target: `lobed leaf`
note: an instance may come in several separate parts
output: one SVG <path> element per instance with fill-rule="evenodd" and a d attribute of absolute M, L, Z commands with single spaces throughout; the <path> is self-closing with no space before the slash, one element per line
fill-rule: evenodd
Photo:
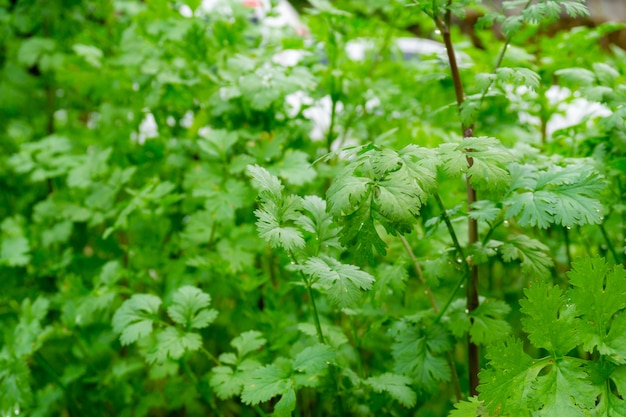
<path fill-rule="evenodd" d="M 114 315 L 112 321 L 113 329 L 116 333 L 120 333 L 120 342 L 125 345 L 135 342 L 139 339 L 148 335 L 152 332 L 153 323 L 157 316 L 159 307 L 161 304 L 161 299 L 157 296 L 146 294 L 136 294 L 124 302 Z"/>

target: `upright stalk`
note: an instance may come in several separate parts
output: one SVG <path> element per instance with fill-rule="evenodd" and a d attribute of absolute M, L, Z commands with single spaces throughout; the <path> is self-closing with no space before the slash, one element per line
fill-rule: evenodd
<path fill-rule="evenodd" d="M 443 20 L 437 15 L 433 15 L 436 24 L 442 34 L 450 67 L 451 74 L 453 81 L 456 99 L 459 112 L 465 100 L 464 90 L 450 32 L 451 14 L 450 8 L 452 1 L 448 0 L 447 6 Z M 467 257 L 463 259 L 469 269 L 469 275 L 466 288 L 466 297 L 467 301 L 466 306 L 467 311 L 471 312 L 479 306 L 478 289 L 478 266 L 473 264 Z M 479 383 L 478 376 L 480 369 L 479 353 L 478 346 L 473 343 L 468 333 L 468 340 L 469 391 L 471 396 L 478 395 L 477 387 Z M 468 246 L 475 244 L 478 240 L 478 228 L 476 219 L 468 217 Z M 471 211 L 471 206 L 476 200 L 476 191 L 470 182 L 470 177 L 466 176 L 466 199 L 468 210 Z M 462 134 L 464 138 L 473 137 L 474 124 L 466 125 L 462 122 Z M 473 166 L 473 160 L 471 156 L 467 156 L 468 167 Z"/>

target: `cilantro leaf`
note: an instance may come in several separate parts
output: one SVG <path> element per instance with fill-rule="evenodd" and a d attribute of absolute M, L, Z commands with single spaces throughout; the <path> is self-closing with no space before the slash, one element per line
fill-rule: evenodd
<path fill-rule="evenodd" d="M 0 255 L 0 265 L 5 264 L 12 267 L 17 266 L 25 266 L 30 262 L 31 258 L 30 252 L 31 250 L 29 242 L 24 232 L 23 223 L 24 219 L 20 216 L 15 216 L 4 219 L 0 225 Z"/>
<path fill-rule="evenodd" d="M 284 196 L 282 192 L 283 186 L 279 179 L 272 175 L 265 169 L 255 165 L 256 166 L 248 166 L 248 172 L 252 177 L 253 186 L 258 189 L 261 200 L 261 207 L 254 212 L 257 218 L 256 224 L 260 237 L 266 239 L 272 247 L 281 247 L 289 252 L 305 246 L 305 242 L 302 233 L 296 228 L 288 225 L 297 221 L 303 216 L 299 211 L 302 207 L 302 201 L 299 197 L 292 195 Z"/>
<path fill-rule="evenodd" d="M 270 174 L 270 172 L 263 168 L 257 165 L 249 165 L 247 168 L 248 173 L 252 178 L 252 185 L 262 194 L 266 194 L 274 198 L 277 196 L 281 195 L 283 188 L 281 181 L 276 177 Z"/>
<path fill-rule="evenodd" d="M 162 363 L 169 359 L 176 360 L 182 357 L 188 351 L 194 351 L 199 349 L 202 345 L 202 340 L 199 334 L 195 333 L 190 333 L 182 331 L 173 327 L 169 327 L 157 334 L 157 343 L 153 349 L 147 354 L 146 359 L 148 363 Z"/>
<path fill-rule="evenodd" d="M 327 368 L 334 361 L 335 353 L 328 345 L 318 343 L 312 346 L 307 347 L 297 354 L 293 362 L 293 369 L 306 374 L 318 374 Z"/>
<path fill-rule="evenodd" d="M 210 296 L 199 289 L 191 286 L 183 286 L 176 291 L 173 296 L 173 304 L 167 310 L 170 317 L 174 322 L 183 326 L 187 329 L 200 329 L 208 326 L 214 321 L 217 316 L 217 311 L 213 309 L 206 309 L 210 304 L 211 300 Z"/>
<path fill-rule="evenodd" d="M 157 318 L 158 310 L 162 300 L 157 296 L 146 294 L 136 294 L 124 302 L 114 315 L 112 322 L 114 331 L 120 334 L 120 341 L 123 346 L 135 342 L 139 339 L 148 335 L 152 332 L 153 321 Z"/>
<path fill-rule="evenodd" d="M 413 145 L 407 146 L 399 151 L 372 145 L 366 145 L 353 150 L 354 157 L 334 180 L 327 192 L 330 212 L 335 216 L 342 217 L 345 223 L 342 233 L 341 243 L 354 249 L 357 260 L 369 260 L 373 258 L 373 247 L 381 254 L 386 254 L 386 245 L 377 232 L 374 221 L 380 222 L 391 235 L 410 233 L 421 208 L 436 185 L 436 170 L 439 159 L 434 151 Z"/>
<path fill-rule="evenodd" d="M 258 369 L 252 372 L 249 379 L 244 385 L 243 391 L 241 395 L 241 399 L 243 403 L 250 405 L 258 404 L 269 400 L 277 396 L 281 396 L 287 394 L 292 387 L 293 383 L 290 378 L 291 372 L 291 363 L 283 358 L 279 358 L 275 363 Z"/>
<path fill-rule="evenodd" d="M 510 262 L 514 260 L 521 260 L 522 271 L 542 278 L 549 277 L 551 272 L 550 269 L 553 265 L 553 261 L 546 252 L 550 249 L 538 240 L 530 238 L 528 236 L 519 234 L 508 238 L 509 239 L 500 246 L 500 251 L 502 255 L 502 259 L 506 262 Z"/>
<path fill-rule="evenodd" d="M 582 318 L 580 326 L 582 335 L 584 341 L 583 346 L 586 351 L 592 352 L 596 347 L 601 355 L 610 355 L 619 363 L 626 363 L 626 356 L 624 349 L 626 345 L 624 334 L 626 330 L 626 315 L 624 311 L 626 307 L 626 272 L 621 265 L 610 268 L 605 260 L 597 258 L 586 258 L 572 262 L 572 269 L 568 274 L 572 288 L 569 293 Z"/>
<path fill-rule="evenodd" d="M 369 378 L 364 381 L 365 384 L 370 386 L 375 392 L 386 392 L 394 399 L 405 407 L 410 408 L 416 405 L 417 395 L 410 387 L 411 379 L 405 376 L 390 373 L 386 373 L 381 375 Z"/>
<path fill-rule="evenodd" d="M 450 412 L 449 417 L 476 417 L 486 415 L 482 402 L 475 396 L 469 397 L 467 401 L 462 401 L 458 402 L 454 405 L 455 409 Z"/>
<path fill-rule="evenodd" d="M 510 182 L 510 176 L 505 164 L 513 160 L 512 154 L 499 143 L 498 139 L 487 137 L 465 137 L 460 144 L 444 144 L 439 147 L 439 152 L 444 163 L 444 170 L 453 176 L 465 172 L 469 178 L 472 185 L 479 190 L 493 190 L 500 191 L 506 189 Z M 471 166 L 469 161 L 467 157 L 471 158 Z"/>
<path fill-rule="evenodd" d="M 603 205 L 596 199 L 603 189 L 604 184 L 600 177 L 589 164 L 580 163 L 576 164 L 572 163 L 564 167 L 553 165 L 544 171 L 540 171 L 534 166 L 511 163 L 508 167 L 514 179 L 508 196 L 504 201 L 504 205 L 508 208 L 506 218 L 519 216 L 518 223 L 522 226 L 537 226 L 541 228 L 547 228 L 550 224 L 555 223 L 568 227 L 587 224 L 599 224 L 602 220 Z"/>
<path fill-rule="evenodd" d="M 242 333 L 231 341 L 231 345 L 236 348 L 237 352 L 240 359 L 244 358 L 247 354 L 256 350 L 260 348 L 265 345 L 266 341 L 267 340 L 262 337 L 262 333 L 257 331 L 252 330 Z"/>
<path fill-rule="evenodd" d="M 283 394 L 279 400 L 274 407 L 274 411 L 273 415 L 276 417 L 291 417 L 292 413 L 295 409 L 296 405 L 296 395 L 295 391 L 293 387 L 289 387 Z"/>
<path fill-rule="evenodd" d="M 394 372 L 409 377 L 424 391 L 432 391 L 436 389 L 439 383 L 450 379 L 450 370 L 445 358 L 439 355 L 443 353 L 451 347 L 447 332 L 439 326 L 424 326 L 404 320 L 397 324 L 394 330 L 394 342 L 392 346 L 392 355 L 394 359 Z"/>
<path fill-rule="evenodd" d="M 288 183 L 295 185 L 301 185 L 313 181 L 317 174 L 308 161 L 308 154 L 302 151 L 289 149 L 284 154 L 282 160 L 270 167 L 269 172 L 279 176 L 285 180 Z"/>
<path fill-rule="evenodd" d="M 594 407 L 596 398 L 599 392 L 590 385 L 587 374 L 579 362 L 566 358 L 557 360 L 547 366 L 549 370 L 547 374 L 538 376 L 533 386 L 531 398 L 539 403 L 538 412 L 534 415 L 543 416 L 555 416 L 559 415 L 576 416 L 582 416 L 589 415 L 582 410 L 588 410 Z"/>
<path fill-rule="evenodd" d="M 302 209 L 309 215 L 302 216 L 295 221 L 304 230 L 315 235 L 317 241 L 320 246 L 341 248 L 338 240 L 339 228 L 334 224 L 332 216 L 326 209 L 326 201 L 316 196 L 307 196 L 302 199 Z"/>
<path fill-rule="evenodd" d="M 533 380 L 543 367 L 542 363 L 533 363 L 533 359 L 528 355 L 524 351 L 522 342 L 509 336 L 496 342 L 488 347 L 486 355 L 488 366 L 482 370 L 479 375 L 481 382 L 478 388 L 479 398 L 491 414 L 500 413 L 505 416 L 509 412 L 513 415 L 524 415 L 529 413 L 528 398 L 530 391 L 527 381 Z"/>
<path fill-rule="evenodd" d="M 446 322 L 448 327 L 455 337 L 459 338 L 469 332 L 471 338 L 473 343 L 480 345 L 488 344 L 500 339 L 511 333 L 511 326 L 504 318 L 511 310 L 510 306 L 503 301 L 492 299 L 485 299 L 481 300 L 479 307 L 469 313 L 465 311 L 465 300 L 460 299 L 455 301 L 450 307 Z"/>
<path fill-rule="evenodd" d="M 323 255 L 319 257 L 312 257 L 306 260 L 300 267 L 303 272 L 313 278 L 317 284 L 323 288 L 330 299 L 341 308 L 354 305 L 360 298 L 363 290 L 370 290 L 375 280 L 370 274 L 352 265 L 343 264 L 333 258 Z"/>
<path fill-rule="evenodd" d="M 23 408 L 31 403 L 33 395 L 30 385 L 31 375 L 27 363 L 22 360 L 7 355 L 4 357 L 0 356 L 0 412 L 4 415 L 13 415 L 15 410 Z"/>
<path fill-rule="evenodd" d="M 209 383 L 212 389 L 215 390 L 217 397 L 223 400 L 233 397 L 240 394 L 244 381 L 241 377 L 241 375 L 236 375 L 234 369 L 228 366 L 214 366 L 211 370 L 209 379 Z"/>
<path fill-rule="evenodd" d="M 558 355 L 564 355 L 576 347 L 580 341 L 579 329 L 579 321 L 576 317 L 576 306 L 566 303 L 565 295 L 559 287 L 550 285 L 544 282 L 536 282 L 524 291 L 526 298 L 520 301 L 521 310 L 526 316 L 521 321 L 525 332 L 529 334 L 529 338 L 533 345 L 547 350 Z"/>

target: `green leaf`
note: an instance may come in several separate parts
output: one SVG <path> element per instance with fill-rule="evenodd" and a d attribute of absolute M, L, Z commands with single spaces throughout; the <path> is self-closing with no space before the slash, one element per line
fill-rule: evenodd
<path fill-rule="evenodd" d="M 549 370 L 547 374 L 538 376 L 533 386 L 532 398 L 541 404 L 536 415 L 541 416 L 585 416 L 589 414 L 582 410 L 591 410 L 595 405 L 595 400 L 599 392 L 590 385 L 587 374 L 581 366 L 580 362 L 569 359 L 561 359 L 549 364 L 547 368 Z"/>
<path fill-rule="evenodd" d="M 216 366 L 212 368 L 209 377 L 210 386 L 214 389 L 217 395 L 221 399 L 227 399 L 241 394 L 244 384 L 249 381 L 253 371 L 261 368 L 261 364 L 255 360 L 245 359 L 237 365 L 235 370 L 228 366 Z M 225 354 L 221 354 L 219 359 L 223 363 L 227 362 L 223 358 Z"/>
<path fill-rule="evenodd" d="M 211 302 L 210 296 L 199 289 L 191 286 L 185 286 L 178 289 L 173 296 L 173 304 L 167 310 L 170 317 L 174 322 L 183 326 L 187 329 L 200 329 L 208 326 L 214 321 L 217 316 L 217 311 L 213 309 L 207 309 Z"/>
<path fill-rule="evenodd" d="M 231 345 L 237 349 L 238 355 L 240 359 L 244 358 L 247 354 L 257 350 L 266 344 L 266 339 L 262 338 L 262 333 L 257 331 L 252 330 L 242 333 L 231 341 Z"/>
<path fill-rule="evenodd" d="M 514 84 L 526 86 L 530 87 L 532 89 L 538 89 L 540 85 L 541 79 L 539 75 L 535 72 L 527 68 L 520 68 L 522 67 L 515 68 L 501 67 L 496 70 L 497 77 L 499 81 L 507 82 L 511 80 Z"/>
<path fill-rule="evenodd" d="M 293 369 L 306 374 L 318 374 L 324 371 L 330 364 L 334 362 L 335 353 L 330 346 L 318 343 L 312 346 L 307 347 L 297 354 L 293 362 Z"/>
<path fill-rule="evenodd" d="M 123 346 L 135 342 L 139 339 L 148 335 L 152 332 L 153 321 L 157 319 L 158 310 L 162 300 L 157 296 L 146 294 L 136 294 L 124 302 L 120 308 L 116 311 L 112 321 L 113 329 L 116 333 L 120 333 L 120 341 Z"/>
<path fill-rule="evenodd" d="M 625 334 L 626 326 L 626 315 L 624 311 L 626 307 L 626 272 L 621 265 L 610 267 L 605 260 L 596 258 L 583 258 L 572 263 L 572 268 L 568 275 L 572 289 L 569 294 L 577 309 L 577 313 L 582 316 L 580 326 L 584 349 L 591 354 L 596 348 L 601 355 L 609 355 L 618 363 L 626 363 L 626 338 Z"/>
<path fill-rule="evenodd" d="M 33 303 L 28 297 L 22 301 L 20 312 L 19 321 L 13 332 L 12 348 L 13 354 L 19 357 L 30 355 L 35 352 L 41 347 L 43 340 L 51 329 L 49 328 L 43 329 L 41 323 L 49 312 L 50 302 L 46 297 L 39 296 Z"/>
<path fill-rule="evenodd" d="M 514 159 L 512 154 L 499 143 L 498 139 L 487 137 L 470 137 L 464 138 L 460 144 L 444 144 L 439 147 L 439 152 L 444 163 L 444 170 L 453 176 L 465 172 L 469 178 L 472 185 L 479 190 L 493 190 L 498 191 L 506 189 L 510 182 L 509 172 L 506 168 L 506 164 Z M 472 162 L 471 167 L 467 158 L 471 158 Z"/>
<path fill-rule="evenodd" d="M 555 74 L 560 78 L 562 82 L 567 82 L 582 86 L 591 86 L 595 84 L 596 79 L 595 74 L 591 71 L 587 69 L 583 68 L 565 68 L 565 69 L 556 70 Z"/>
<path fill-rule="evenodd" d="M 288 226 L 281 226 L 280 220 L 273 214 L 262 209 L 258 209 L 254 212 L 258 220 L 256 224 L 259 234 L 259 236 L 269 242 L 272 247 L 281 247 L 290 252 L 305 246 L 305 242 L 301 232 L 296 228 Z"/>
<path fill-rule="evenodd" d="M 248 173 L 252 178 L 252 186 L 261 193 L 266 193 L 275 198 L 276 197 L 281 195 L 283 188 L 282 184 L 278 178 L 272 175 L 265 169 L 257 165 L 249 165 L 247 168 Z"/>
<path fill-rule="evenodd" d="M 84 59 L 88 63 L 95 68 L 101 68 L 102 66 L 101 59 L 102 61 L 103 54 L 102 50 L 92 45 L 76 44 L 72 46 L 72 48 L 76 54 Z"/>
<path fill-rule="evenodd" d="M 42 55 L 53 52 L 55 50 L 56 44 L 55 40 L 50 38 L 30 37 L 21 43 L 17 57 L 18 62 L 25 66 L 30 67 L 34 65 L 38 62 Z"/>
<path fill-rule="evenodd" d="M 576 306 L 566 303 L 566 298 L 562 291 L 559 287 L 550 285 L 544 282 L 536 282 L 523 291 L 527 299 L 520 300 L 521 312 L 527 316 L 521 319 L 524 331 L 529 334 L 529 339 L 535 347 L 543 348 L 556 355 L 564 355 L 576 347 L 580 341 L 579 330 L 579 321 L 576 317 Z"/>
<path fill-rule="evenodd" d="M 415 406 L 417 399 L 417 395 L 410 387 L 411 383 L 411 379 L 405 376 L 390 373 L 386 373 L 381 375 L 369 378 L 364 381 L 365 384 L 370 386 L 375 392 L 387 392 L 395 400 L 405 407 L 410 408 Z"/>
<path fill-rule="evenodd" d="M 281 397 L 274 407 L 274 411 L 273 415 L 276 417 L 291 417 L 292 413 L 295 409 L 296 405 L 296 394 L 294 389 L 291 386 Z"/>
<path fill-rule="evenodd" d="M 490 200 L 481 200 L 471 203 L 471 209 L 468 213 L 469 217 L 479 221 L 483 221 L 489 223 L 493 222 L 501 212 L 501 208 L 497 207 L 496 203 Z"/>
<path fill-rule="evenodd" d="M 580 164 L 570 164 L 564 167 L 554 165 L 543 171 L 539 171 L 536 167 L 528 165 L 510 164 L 509 169 L 514 180 L 508 197 L 504 201 L 504 205 L 508 207 L 507 218 L 518 216 L 518 223 L 522 226 L 537 226 L 541 228 L 547 228 L 552 222 L 568 227 L 587 224 L 599 224 L 602 220 L 603 207 L 597 198 L 604 188 L 603 181 L 589 164 Z M 519 190 L 523 193 L 515 193 Z"/>
<path fill-rule="evenodd" d="M 536 363 L 524 352 L 522 342 L 510 336 L 503 338 L 488 347 L 486 355 L 488 362 L 487 366 L 479 374 L 481 383 L 478 388 L 479 398 L 492 416 L 498 414 L 505 415 L 510 414 L 516 416 L 530 415 L 528 400 L 531 390 L 529 382 L 533 380 L 544 366 L 542 362 Z"/>
<path fill-rule="evenodd" d="M 500 246 L 500 251 L 502 255 L 502 259 L 506 262 L 510 262 L 516 260 L 521 260 L 522 271 L 538 278 L 545 278 L 549 277 L 551 273 L 550 269 L 553 265 L 553 261 L 547 253 L 550 249 L 538 240 L 532 239 L 525 235 L 519 235 L 509 237 L 507 241 Z"/>
<path fill-rule="evenodd" d="M 0 225 L 1 236 L 0 255 L 0 265 L 5 264 L 12 267 L 21 266 L 26 266 L 31 260 L 29 241 L 24 234 L 23 223 L 24 218 L 19 216 L 5 218 Z"/>
<path fill-rule="evenodd" d="M 486 415 L 482 402 L 475 396 L 469 397 L 467 401 L 461 401 L 454 404 L 455 409 L 449 413 L 448 417 L 478 417 Z"/>
<path fill-rule="evenodd" d="M 10 357 L 0 357 L 0 413 L 5 416 L 18 414 L 32 402 L 32 391 L 30 385 L 31 375 L 28 365 L 23 361 L 19 359 Z"/>
<path fill-rule="evenodd" d="M 308 183 L 314 180 L 317 174 L 308 161 L 309 157 L 307 153 L 300 151 L 288 149 L 285 153 L 282 160 L 270 167 L 269 171 L 279 176 L 289 183 L 298 186 Z"/>
<path fill-rule="evenodd" d="M 225 366 L 214 366 L 211 370 L 210 378 L 209 379 L 210 385 L 220 399 L 224 400 L 240 394 L 244 381 L 243 381 L 235 376 L 235 372 L 231 367 Z"/>
<path fill-rule="evenodd" d="M 370 290 L 375 280 L 371 275 L 366 272 L 362 271 L 356 266 L 343 264 L 333 258 L 322 255 L 319 257 L 308 258 L 300 268 L 303 272 L 313 278 L 315 283 L 319 284 L 323 288 L 330 299 L 341 308 L 355 305 L 361 297 L 363 291 Z"/>
<path fill-rule="evenodd" d="M 480 345 L 490 344 L 510 334 L 512 330 L 510 325 L 505 319 L 511 310 L 510 306 L 503 301 L 492 299 L 482 299 L 478 307 L 474 310 L 468 313 L 466 309 L 464 300 L 457 300 L 452 303 L 446 316 L 446 324 L 456 338 L 460 338 L 469 332 L 471 338 L 474 343 Z"/>
<path fill-rule="evenodd" d="M 469 314 L 471 322 L 469 333 L 471 338 L 474 343 L 480 345 L 492 343 L 496 340 L 500 339 L 512 332 L 510 324 L 504 319 L 511 310 L 510 306 L 503 301 L 491 299 L 481 301 L 478 307 Z"/>
<path fill-rule="evenodd" d="M 326 211 L 326 201 L 316 196 L 305 196 L 302 201 L 302 210 L 309 215 L 299 217 L 295 222 L 306 231 L 314 234 L 320 247 L 331 247 L 340 248 L 338 237 L 339 231 L 338 227 L 334 224 L 332 216 Z"/>
<path fill-rule="evenodd" d="M 241 398 L 243 404 L 253 405 L 268 401 L 277 396 L 281 396 L 287 394 L 292 388 L 292 382 L 289 378 L 291 373 L 291 364 L 283 358 L 279 358 L 274 364 L 268 365 L 257 370 L 251 373 L 249 380 L 245 383 Z"/>
<path fill-rule="evenodd" d="M 147 362 L 152 364 L 165 362 L 169 359 L 174 360 L 180 359 L 187 351 L 194 351 L 199 349 L 202 345 L 202 340 L 199 334 L 195 333 L 187 333 L 173 327 L 169 327 L 157 334 L 157 343 L 153 349 L 146 355 Z"/>
<path fill-rule="evenodd" d="M 392 353 L 394 360 L 394 372 L 411 378 L 422 390 L 432 392 L 439 386 L 439 382 L 449 381 L 451 373 L 447 362 L 442 354 L 451 347 L 448 334 L 444 329 L 438 326 L 425 327 L 419 324 L 413 324 L 405 320 L 399 323 L 394 330 L 394 342 L 392 346 Z"/>

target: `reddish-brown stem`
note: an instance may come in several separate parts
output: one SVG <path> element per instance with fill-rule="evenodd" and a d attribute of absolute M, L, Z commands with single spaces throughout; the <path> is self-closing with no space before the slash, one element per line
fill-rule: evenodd
<path fill-rule="evenodd" d="M 435 16 L 435 23 L 441 32 L 445 45 L 455 92 L 457 104 L 459 112 L 465 99 L 463 85 L 451 37 L 450 28 L 451 14 L 449 6 L 444 15 L 443 22 L 439 16 Z M 480 369 L 479 351 L 478 346 L 473 343 L 468 336 L 469 393 L 471 397 L 478 394 L 477 388 L 479 383 L 478 376 Z M 468 313 L 474 310 L 479 306 L 478 289 L 478 267 L 472 263 L 470 259 L 464 259 L 470 271 L 466 288 L 466 292 L 467 302 L 466 306 Z M 472 245 L 478 241 L 478 228 L 476 219 L 468 218 L 468 245 Z M 476 200 L 476 191 L 470 182 L 469 175 L 466 179 L 466 195 L 468 210 L 471 211 L 471 206 Z M 472 137 L 474 128 L 473 124 L 468 126 L 462 123 L 463 138 Z M 469 168 L 473 165 L 473 160 L 469 155 L 467 158 Z M 448 7 L 452 2 L 449 0 Z"/>

